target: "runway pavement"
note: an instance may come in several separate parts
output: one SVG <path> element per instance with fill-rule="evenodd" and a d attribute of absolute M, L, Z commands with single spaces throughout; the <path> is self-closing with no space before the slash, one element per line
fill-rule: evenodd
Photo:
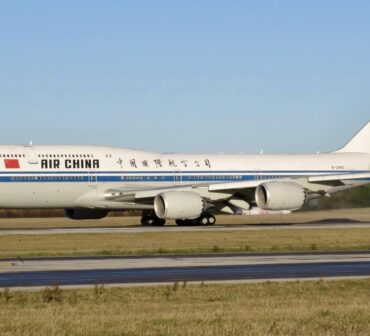
<path fill-rule="evenodd" d="M 370 277 L 370 251 L 360 251 L 359 252 L 307 253 L 246 253 L 195 255 L 149 256 L 132 257 L 52 258 L 10 259 L 0 259 L 0 287 L 18 287 L 49 286 L 54 284 L 65 285 L 124 284 L 137 284 L 170 283 L 176 281 L 204 281 L 208 282 L 221 281 L 233 281 L 287 279 L 301 279 L 341 277 Z"/>
<path fill-rule="evenodd" d="M 249 224 L 202 226 L 178 227 L 180 226 L 147 227 L 141 226 L 119 227 L 96 227 L 56 228 L 41 229 L 37 228 L 17 229 L 8 228 L 6 229 L 0 229 L 0 236 L 13 235 L 39 235 L 62 234 L 100 233 L 130 233 L 153 232 L 193 232 L 216 231 L 237 231 L 260 230 L 290 230 L 295 229 L 299 230 L 318 229 L 358 228 L 370 228 L 370 223 L 356 222 L 312 222 L 314 223 L 294 224 Z"/>

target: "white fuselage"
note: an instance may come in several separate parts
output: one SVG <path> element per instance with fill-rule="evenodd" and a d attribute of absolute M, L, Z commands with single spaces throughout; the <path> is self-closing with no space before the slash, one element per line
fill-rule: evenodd
<path fill-rule="evenodd" d="M 0 146 L 0 208 L 72 208 L 76 206 L 78 198 L 89 192 L 106 190 L 112 188 L 137 188 L 145 186 L 156 186 L 161 187 L 209 183 L 230 182 L 270 178 L 296 177 L 370 171 L 370 154 L 340 153 L 293 155 L 273 155 L 259 154 L 255 155 L 237 154 L 163 154 L 117 148 L 92 146 Z"/>

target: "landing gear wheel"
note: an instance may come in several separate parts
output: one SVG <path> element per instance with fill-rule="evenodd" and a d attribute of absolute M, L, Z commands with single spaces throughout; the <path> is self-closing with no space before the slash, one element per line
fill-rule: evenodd
<path fill-rule="evenodd" d="M 154 222 L 153 222 L 152 226 L 164 226 L 166 222 L 165 220 L 159 218 L 155 218 Z"/>
<path fill-rule="evenodd" d="M 208 225 L 209 223 L 209 217 L 205 216 L 201 217 L 199 220 L 199 224 L 202 225 Z"/>
<path fill-rule="evenodd" d="M 200 225 L 197 219 L 192 219 L 194 220 L 176 220 L 176 224 L 179 226 L 191 226 Z"/>
<path fill-rule="evenodd" d="M 166 221 L 157 217 L 153 216 L 143 216 L 141 220 L 141 224 L 144 226 L 164 226 Z"/>
<path fill-rule="evenodd" d="M 176 225 L 181 226 L 186 226 L 186 221 L 184 220 L 176 220 L 175 223 L 176 221 Z"/>
<path fill-rule="evenodd" d="M 214 216 L 210 216 L 209 218 L 208 216 L 208 224 L 210 225 L 214 225 L 216 222 L 216 218 Z"/>
<path fill-rule="evenodd" d="M 214 225 L 216 222 L 216 220 L 214 216 L 210 215 L 203 215 L 203 216 L 196 219 L 188 220 L 176 220 L 176 224 L 179 226 L 197 226 Z"/>
<path fill-rule="evenodd" d="M 199 225 L 214 225 L 216 221 L 215 217 L 211 215 L 204 215 L 198 219 Z"/>
<path fill-rule="evenodd" d="M 150 225 L 149 220 L 149 218 L 147 217 L 142 217 L 141 220 L 141 225 L 145 226 L 149 226 Z"/>

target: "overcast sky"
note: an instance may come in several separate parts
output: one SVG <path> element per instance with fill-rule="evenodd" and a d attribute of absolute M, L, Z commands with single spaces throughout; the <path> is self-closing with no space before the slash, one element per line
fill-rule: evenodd
<path fill-rule="evenodd" d="M 213 0 L 175 1 L 150 0 L 114 1 L 104 0 L 22 1 L 0 0 L 0 143 L 25 143 L 32 140 L 37 144 L 100 144 L 160 151 L 199 152 L 256 152 L 262 149 L 266 152 L 309 152 L 333 150 L 339 147 L 370 119 L 370 1 L 236 1 Z"/>

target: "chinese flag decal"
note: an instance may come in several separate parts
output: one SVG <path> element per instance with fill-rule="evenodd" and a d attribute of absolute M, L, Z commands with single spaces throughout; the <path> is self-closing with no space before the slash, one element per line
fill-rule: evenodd
<path fill-rule="evenodd" d="M 17 159 L 6 159 L 4 160 L 5 166 L 5 168 L 8 169 L 19 169 L 20 167 L 19 160 Z"/>

